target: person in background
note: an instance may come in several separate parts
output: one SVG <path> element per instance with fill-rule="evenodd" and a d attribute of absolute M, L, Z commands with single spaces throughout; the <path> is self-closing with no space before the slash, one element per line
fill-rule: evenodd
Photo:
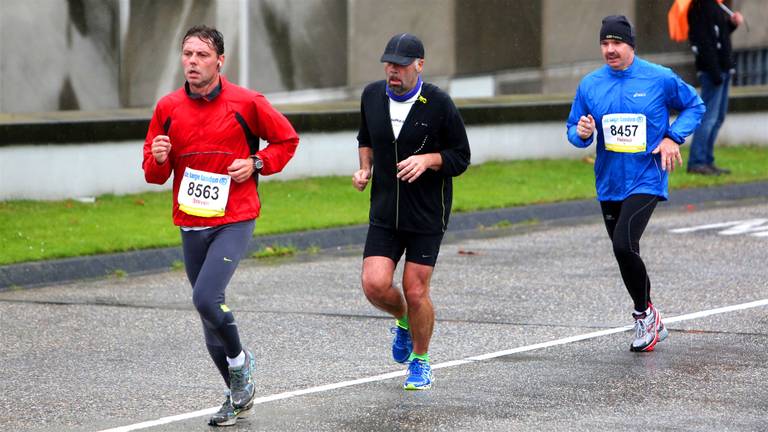
<path fill-rule="evenodd" d="M 715 165 L 714 146 L 720 129 L 725 119 L 728 107 L 729 86 L 734 67 L 732 55 L 731 34 L 744 20 L 740 13 L 736 12 L 731 16 L 720 6 L 718 0 L 693 0 L 688 10 L 689 40 L 694 53 L 698 79 L 701 87 L 701 93 L 706 109 L 701 125 L 694 134 L 687 165 L 687 173 L 713 176 L 730 173 L 730 170 Z"/>

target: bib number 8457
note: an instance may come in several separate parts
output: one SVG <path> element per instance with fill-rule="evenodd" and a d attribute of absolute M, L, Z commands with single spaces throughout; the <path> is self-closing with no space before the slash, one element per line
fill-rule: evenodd
<path fill-rule="evenodd" d="M 629 137 L 633 137 L 637 134 L 638 125 L 610 125 L 610 131 L 611 135 L 616 136 Z"/>

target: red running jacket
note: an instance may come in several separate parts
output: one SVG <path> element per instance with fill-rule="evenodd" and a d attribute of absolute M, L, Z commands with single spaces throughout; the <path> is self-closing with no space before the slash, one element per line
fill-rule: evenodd
<path fill-rule="evenodd" d="M 217 226 L 256 218 L 261 213 L 256 181 L 232 182 L 224 215 L 217 217 L 202 217 L 190 215 L 181 211 L 177 199 L 179 186 L 186 167 L 218 174 L 227 174 L 227 167 L 236 159 L 244 159 L 255 153 L 265 163 L 260 174 L 268 175 L 280 172 L 295 153 L 299 139 L 292 125 L 281 113 L 274 109 L 262 94 L 233 84 L 220 75 L 220 86 L 205 98 L 189 92 L 187 85 L 163 97 L 158 102 L 151 120 L 143 149 L 143 169 L 147 183 L 164 184 L 173 172 L 173 221 L 176 226 Z M 151 152 L 152 141 L 156 135 L 168 135 L 171 143 L 169 158 L 162 164 L 158 164 Z M 263 149 L 259 150 L 259 137 L 269 144 Z"/>

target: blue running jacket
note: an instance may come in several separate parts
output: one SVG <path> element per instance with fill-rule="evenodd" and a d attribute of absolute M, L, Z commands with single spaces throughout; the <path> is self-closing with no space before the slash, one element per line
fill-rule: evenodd
<path fill-rule="evenodd" d="M 630 67 L 622 71 L 616 71 L 606 65 L 586 75 L 579 84 L 567 122 L 567 137 L 575 147 L 586 148 L 592 143 L 594 134 L 584 141 L 578 136 L 576 127 L 580 117 L 590 114 L 595 118 L 597 139 L 595 169 L 597 200 L 602 201 L 622 201 L 632 194 L 649 194 L 658 196 L 663 200 L 668 200 L 668 171 L 661 170 L 661 154 L 651 154 L 666 135 L 680 145 L 697 128 L 705 111 L 705 106 L 693 87 L 686 83 L 670 69 L 635 57 Z M 670 125 L 670 109 L 680 112 L 678 118 Z"/>

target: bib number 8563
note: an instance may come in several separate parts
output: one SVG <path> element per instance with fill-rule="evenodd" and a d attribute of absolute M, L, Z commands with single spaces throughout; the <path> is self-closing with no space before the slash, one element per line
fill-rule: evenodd
<path fill-rule="evenodd" d="M 211 199 L 216 200 L 219 196 L 219 186 L 204 185 L 197 183 L 193 182 L 189 182 L 187 193 L 188 196 L 193 196 L 199 198 Z"/>
<path fill-rule="evenodd" d="M 231 184 L 229 175 L 213 173 L 194 169 L 187 167 L 179 185 L 177 198 L 179 210 L 190 215 L 201 217 L 219 217 L 225 214 Z"/>

